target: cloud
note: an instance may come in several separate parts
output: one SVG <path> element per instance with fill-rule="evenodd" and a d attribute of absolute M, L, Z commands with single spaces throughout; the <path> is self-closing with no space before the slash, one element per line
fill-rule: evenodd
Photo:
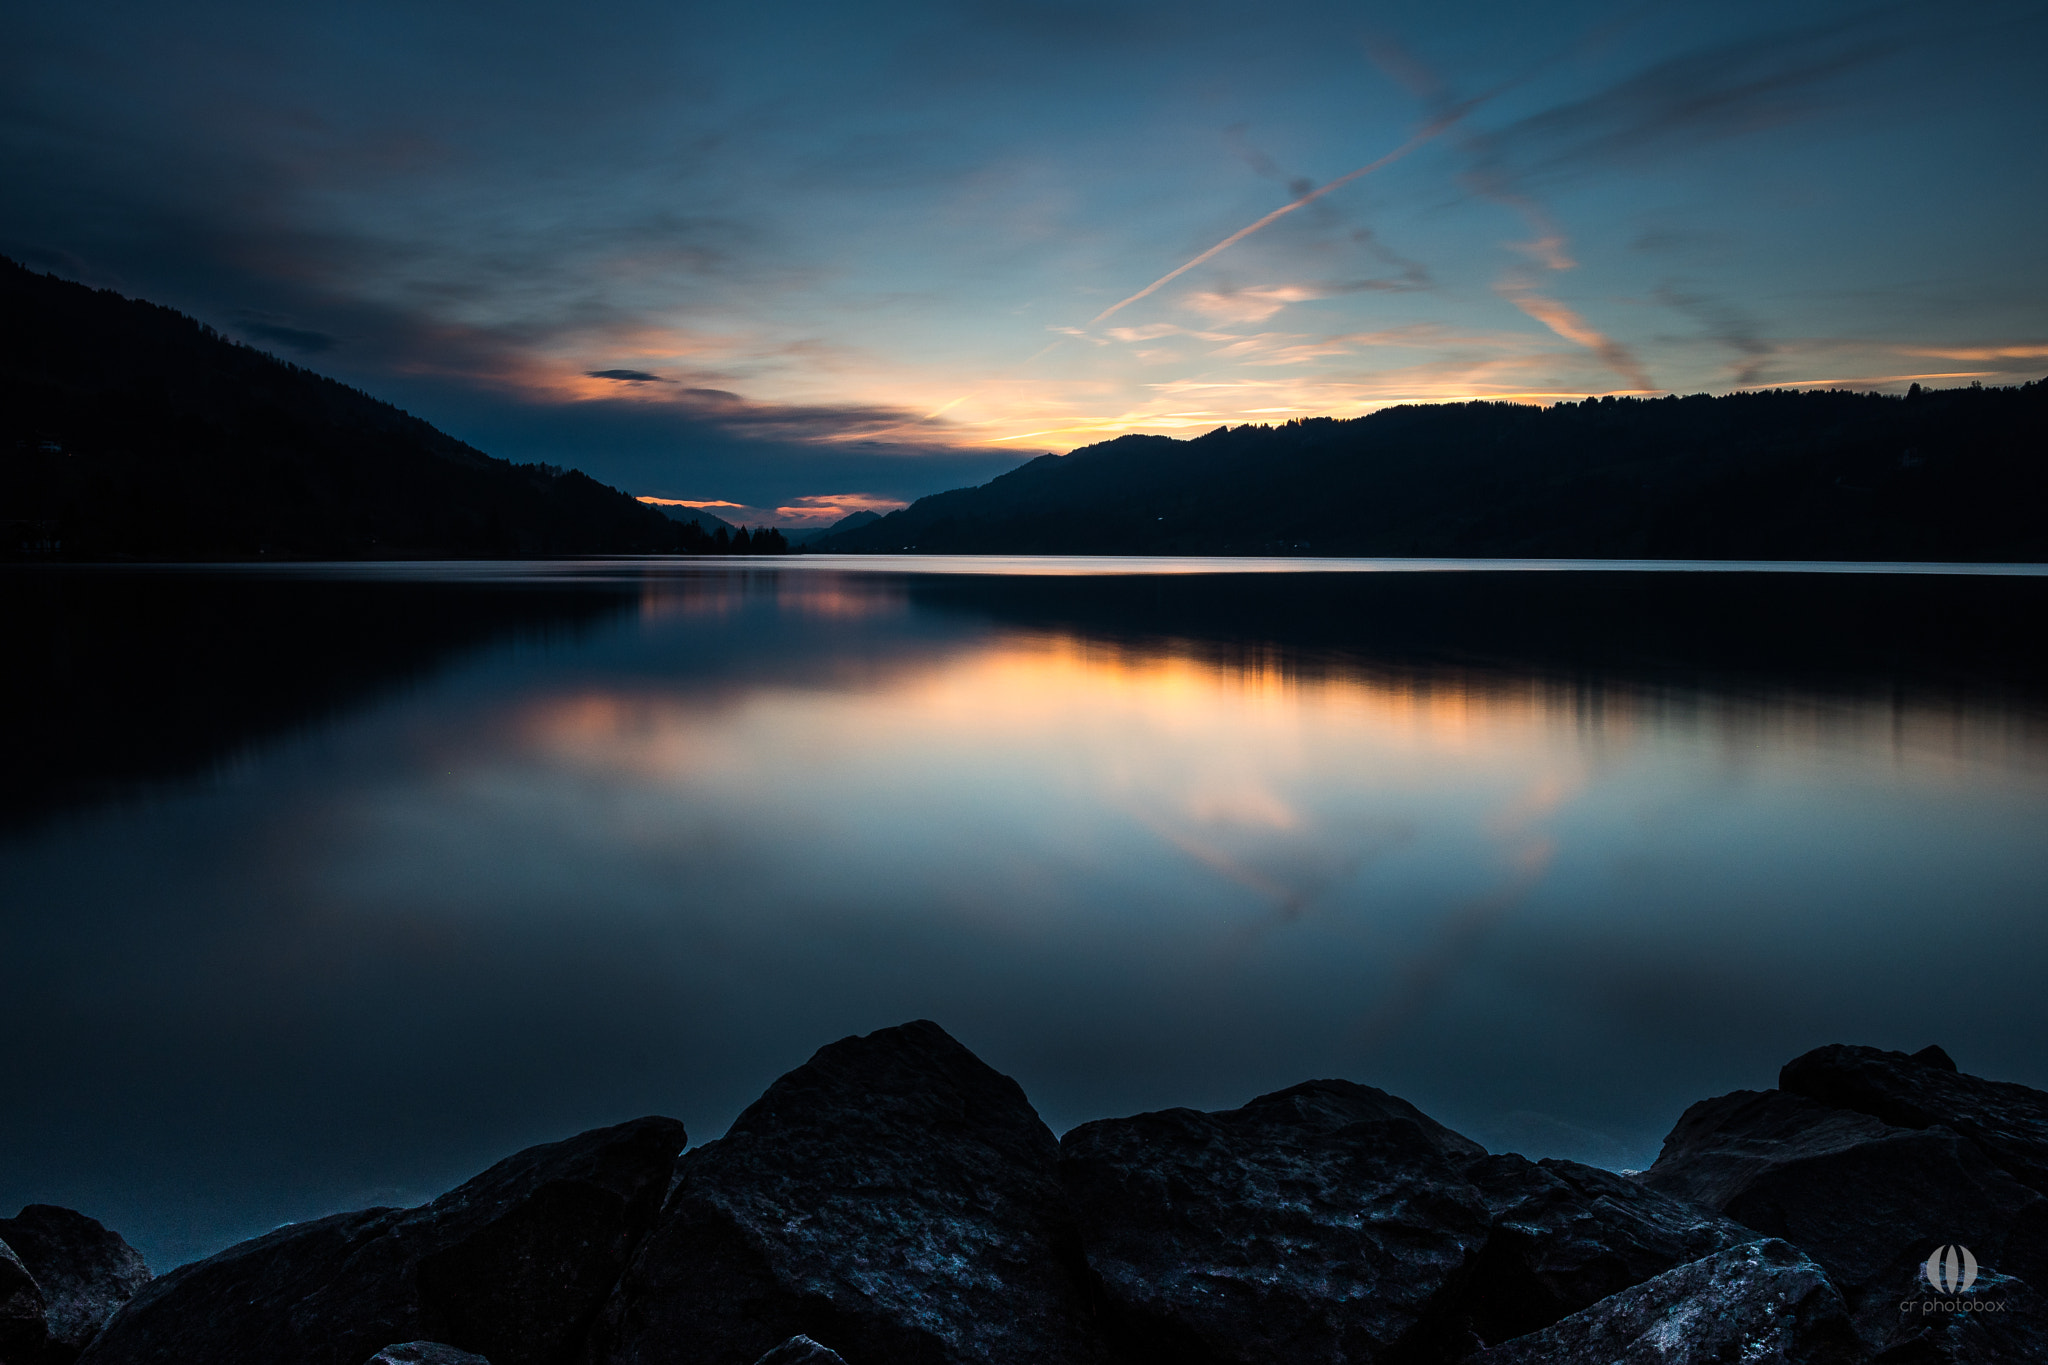
<path fill-rule="evenodd" d="M 649 372 L 631 369 L 607 369 L 587 371 L 583 372 L 589 377 L 637 384 L 642 383 L 673 383 L 673 381 Z"/>
<path fill-rule="evenodd" d="M 238 320 L 233 325 L 236 330 L 258 341 L 268 341 L 305 354 L 317 354 L 332 350 L 337 345 L 337 338 L 325 332 L 254 320 Z"/>
<path fill-rule="evenodd" d="M 1778 347 L 1763 339 L 1757 326 L 1740 308 L 1722 299 L 1702 294 L 1683 292 L 1668 284 L 1655 295 L 1659 301 L 1689 315 L 1702 324 L 1711 338 L 1734 351 L 1739 358 L 1731 380 L 1738 385 L 1753 385 L 1761 379 L 1765 362 L 1776 353 Z"/>
<path fill-rule="evenodd" d="M 1845 19 L 1705 45 L 1658 62 L 1590 96 L 1553 106 L 1489 135 L 1486 146 L 1495 164 L 1513 163 L 1515 179 L 1557 175 L 1589 165 L 1646 161 L 1717 140 L 1773 129 L 1816 114 L 1845 98 L 1840 79 L 1932 36 L 1909 29 L 1912 12 L 1896 5 Z"/>

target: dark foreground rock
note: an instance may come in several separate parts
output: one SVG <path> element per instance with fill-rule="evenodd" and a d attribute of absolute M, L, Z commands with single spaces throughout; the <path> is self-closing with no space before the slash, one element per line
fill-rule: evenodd
<path fill-rule="evenodd" d="M 1841 1298 L 1819 1267 L 1789 1244 L 1773 1238 L 1738 1246 L 1680 1267 L 1606 1298 L 1551 1327 L 1478 1354 L 1471 1365 L 1735 1365 L 1850 1365 L 1864 1358 Z"/>
<path fill-rule="evenodd" d="M 4 1242 L 0 1242 L 0 1362 L 30 1361 L 39 1358 L 47 1342 L 45 1317 L 47 1301 L 40 1287 L 20 1260 Z"/>
<path fill-rule="evenodd" d="M 1217 1114 L 1177 1109 L 1082 1125 L 1062 1141 L 1062 1175 L 1080 1216 L 1088 1259 L 1115 1308 L 1118 1342 L 1129 1356 L 1197 1362 L 1334 1362 L 1375 1359 L 1411 1342 L 1446 1302 L 1489 1233 L 1485 1202 L 1461 1171 L 1484 1150 L 1386 1093 L 1345 1081 L 1316 1081 L 1257 1099 L 1241 1108 Z"/>
<path fill-rule="evenodd" d="M 1349 1082 L 1319 1080 L 1220 1113 L 1174 1110 L 1082 1125 L 1062 1141 L 1064 1178 L 1082 1221 L 1089 1261 L 1113 1305 L 1113 1338 L 1128 1358 L 1185 1362 L 1324 1362 L 1455 1359 L 1473 1348 L 1542 1328 L 1602 1298 L 1711 1252 L 1755 1238 L 1737 1224 L 1602 1171 L 1572 1163 L 1494 1156 L 1391 1095 Z"/>
<path fill-rule="evenodd" d="M 40 1358 L 44 1365 L 68 1365 L 100 1331 L 109 1318 L 151 1281 L 150 1273 L 141 1256 L 118 1235 L 84 1214 L 52 1205 L 28 1205 L 14 1219 L 0 1219 L 0 1237 L 34 1279 L 44 1298 L 46 1345 Z"/>
<path fill-rule="evenodd" d="M 413 1341 L 386 1346 L 371 1357 L 364 1365 L 491 1365 L 486 1358 L 442 1343 L 430 1341 Z"/>
<path fill-rule="evenodd" d="M 794 1335 L 808 1336 L 858 1365 L 1089 1365 L 1109 1358 L 1096 1331 L 1077 1229 L 1058 1178 L 1058 1145 L 1014 1081 L 994 1071 L 933 1023 L 920 1021 L 832 1044 L 777 1082 L 719 1139 L 692 1151 L 677 1164 L 676 1185 L 662 1219 L 620 1284 L 586 1359 L 606 1365 L 749 1365 Z"/>
<path fill-rule="evenodd" d="M 654 1218 L 685 1137 L 680 1123 L 651 1117 L 521 1152 L 429 1204 L 412 1210 L 376 1209 L 290 1226 L 159 1278 L 117 1317 L 83 1357 L 91 1365 L 359 1365 L 385 1344 L 426 1339 L 484 1355 L 497 1365 L 562 1365 L 579 1346 L 589 1323 Z"/>
<path fill-rule="evenodd" d="M 1611 1172 L 1564 1160 L 1529 1161 L 1512 1153 L 1473 1162 L 1466 1172 L 1485 1200 L 1491 1224 L 1487 1243 L 1474 1261 L 1462 1290 L 1459 1324 L 1470 1337 L 1489 1345 L 1541 1329 L 1613 1295 L 1701 1257 L 1754 1240 L 1754 1232 L 1693 1202 L 1672 1198 Z"/>
<path fill-rule="evenodd" d="M 1893 1127 L 1914 1130 L 1943 1126 L 1963 1137 L 1995 1165 L 2036 1192 L 2048 1197 L 2048 1095 L 2024 1086 L 1961 1074 L 1946 1053 L 1936 1046 L 1911 1055 L 1865 1047 L 1834 1045 L 1816 1049 L 1784 1065 L 1778 1088 L 1839 1109 L 1865 1114 Z"/>
<path fill-rule="evenodd" d="M 1078 1365 L 2019 1365 L 2048 1362 L 2048 1094 L 1964 1075 L 1945 1053 L 1826 1047 L 1787 1064 L 1778 1090 L 1727 1094 L 1687 1109 L 1651 1170 L 1635 1179 L 1569 1162 L 1490 1154 L 1391 1095 L 1347 1081 L 1311 1081 L 1220 1113 L 1173 1110 L 1082 1125 L 1057 1143 L 1019 1090 L 932 1023 L 919 1022 L 832 1044 L 775 1084 L 722 1138 L 680 1157 L 681 1125 L 651 1118 L 521 1153 L 419 1210 L 371 1209 L 283 1229 L 151 1282 L 132 1250 L 89 1218 L 39 1207 L 1 1225 L 0 1260 L 0 1365 L 64 1365 L 108 1310 L 135 1293 L 85 1349 L 80 1365 Z M 1930 1277 L 1928 1255 L 1946 1248 L 1947 1269 Z"/>
<path fill-rule="evenodd" d="M 768 1352 L 754 1365 L 845 1365 L 841 1356 L 807 1337 L 799 1335 Z"/>
<path fill-rule="evenodd" d="M 1682 1115 L 1643 1183 L 1718 1210 L 1754 1230 L 1795 1243 L 1821 1265 L 1841 1291 L 1866 1347 L 1891 1359 L 1973 1359 L 1952 1354 L 1966 1336 L 1984 1359 L 2048 1359 L 2048 1323 L 2015 1307 L 1962 1331 L 1967 1314 L 1901 1312 L 1901 1305 L 1928 1290 L 1922 1263 L 1942 1245 L 1965 1245 L 2004 1288 L 2005 1300 L 2015 1305 L 2048 1280 L 2048 1199 L 2015 1176 L 2048 1164 L 2048 1143 L 2036 1144 L 2030 1122 L 2046 1097 L 2022 1088 L 1960 1076 L 1944 1054 L 1914 1056 L 1840 1047 L 1822 1049 L 1787 1065 L 1783 1076 L 1801 1088 L 1735 1093 L 1695 1104 Z M 1914 1122 L 1893 1124 L 1870 1109 Z M 1822 1094 L 1852 1101 L 1856 1107 L 1828 1102 Z"/>

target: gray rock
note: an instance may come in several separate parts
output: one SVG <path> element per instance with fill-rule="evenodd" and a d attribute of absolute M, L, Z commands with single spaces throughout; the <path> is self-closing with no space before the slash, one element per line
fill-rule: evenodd
<path fill-rule="evenodd" d="M 45 1365 L 65 1365 L 77 1357 L 114 1313 L 150 1282 L 151 1275 L 141 1256 L 118 1235 L 90 1217 L 65 1208 L 37 1204 L 24 1207 L 15 1218 L 0 1220 L 0 1239 L 12 1248 L 40 1287 L 47 1301 L 46 1322 L 48 1345 L 43 1357 Z"/>
<path fill-rule="evenodd" d="M 806 1336 L 798 1335 L 762 1356 L 754 1365 L 846 1365 L 841 1356 Z"/>
<path fill-rule="evenodd" d="M 1960 1074 L 1947 1054 L 1935 1046 L 1911 1055 L 1865 1047 L 1831 1045 L 1805 1054 L 1782 1067 L 1778 1088 L 1838 1108 L 1868 1115 L 1892 1127 L 1919 1130 L 1941 1125 L 1966 1138 L 2010 1176 L 2039 1193 L 2048 1196 L 2048 1094 L 2021 1085 Z"/>
<path fill-rule="evenodd" d="M 375 1209 L 292 1225 L 161 1277 L 135 1298 L 85 1353 L 85 1365 L 359 1365 L 385 1342 L 445 1341 L 503 1365 L 564 1365 L 579 1352 L 586 1329 L 658 1211 L 685 1134 L 673 1119 L 646 1118 L 521 1152 L 416 1210 Z"/>
<path fill-rule="evenodd" d="M 1129 1353 L 1205 1362 L 1337 1362 L 1375 1360 L 1396 1347 L 1413 1346 L 1451 1301 L 1467 1262 L 1488 1241 L 1489 1210 L 1462 1170 L 1484 1150 L 1386 1093 L 1347 1081 L 1316 1081 L 1260 1098 L 1236 1110 L 1212 1114 L 1179 1109 L 1081 1125 L 1063 1139 L 1061 1172 L 1081 1218 L 1088 1259 L 1115 1308 L 1118 1337 Z"/>
<path fill-rule="evenodd" d="M 1546 1327 L 1603 1299 L 1708 1254 L 1756 1240 L 1756 1232 L 1687 1200 L 1670 1197 L 1610 1171 L 1561 1160 L 1530 1161 L 1512 1154 L 1484 1158 L 1465 1169 L 1485 1200 L 1493 1227 L 1486 1245 L 1471 1264 L 1461 1294 L 1467 1306 L 1465 1324 L 1471 1335 L 1488 1345 Z"/>
<path fill-rule="evenodd" d="M 491 1365 L 485 1357 L 438 1342 L 428 1341 L 413 1341 L 386 1346 L 370 1358 L 364 1365 Z"/>
<path fill-rule="evenodd" d="M 41 1288 L 19 1258 L 4 1241 L 0 1241 L 0 1361 L 6 1365 L 39 1360 L 47 1344 L 45 1316 L 48 1303 Z"/>
<path fill-rule="evenodd" d="M 1091 1365 L 1107 1358 L 1095 1334 L 1078 1239 L 1057 1175 L 1058 1145 L 1013 1081 L 988 1067 L 936 1025 L 921 1021 L 832 1044 L 777 1082 L 718 1139 L 685 1155 L 664 1214 L 609 1303 L 586 1360 L 603 1365 L 748 1365 L 797 1334 L 828 1342 L 858 1365 L 1063 1365 Z"/>
<path fill-rule="evenodd" d="M 1548 1328 L 1486 1350 L 1473 1358 L 1470 1365 L 1725 1365 L 1848 1365 L 1863 1358 L 1842 1300 L 1819 1267 L 1786 1242 L 1770 1239 L 1730 1248 L 1672 1270 L 1598 1302 Z"/>

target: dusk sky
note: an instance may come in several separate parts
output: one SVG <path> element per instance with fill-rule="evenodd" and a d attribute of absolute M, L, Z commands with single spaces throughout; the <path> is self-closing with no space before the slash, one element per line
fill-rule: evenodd
<path fill-rule="evenodd" d="M 2048 373 L 2048 6 L 1772 4 L 772 4 L 43 4 L 16 2 L 0 23 L 0 250 L 34 267 L 179 307 L 237 337 L 393 401 L 496 456 L 576 466 L 636 494 L 722 505 L 728 519 L 803 524 L 983 480 L 1028 458 L 1117 436 L 1365 412 L 1390 403 L 1839 384 L 1863 388 L 2018 382 Z"/>

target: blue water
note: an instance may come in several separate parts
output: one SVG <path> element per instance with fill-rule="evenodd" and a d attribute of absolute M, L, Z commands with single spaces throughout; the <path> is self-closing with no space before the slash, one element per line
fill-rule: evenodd
<path fill-rule="evenodd" d="M 1637 566 L 1624 601 L 1573 564 L 1527 602 L 1488 564 L 1454 585 L 1336 583 L 1324 561 L 795 560 L 181 570 L 148 620 L 187 611 L 231 683 L 311 590 L 387 594 L 336 634 L 341 658 L 358 657 L 438 583 L 451 622 L 489 605 L 508 620 L 447 653 L 398 654 L 373 685 L 296 704 L 287 693 L 333 662 L 295 662 L 249 695 L 279 701 L 287 719 L 225 730 L 197 759 L 129 772 L 122 756 L 158 731 L 148 708 L 190 659 L 137 658 L 89 704 L 43 696 L 35 726 L 97 756 L 92 781 L 0 827 L 0 1200 L 78 1206 L 129 1235 L 159 1269 L 284 1222 L 352 1206 L 422 1200 L 520 1145 L 654 1111 L 710 1139 L 775 1076 L 836 1036 L 929 1016 L 1021 1081 L 1052 1127 L 1169 1104 L 1219 1108 L 1308 1077 L 1343 1075 L 1394 1091 L 1492 1147 L 1638 1168 L 1692 1099 L 1772 1083 L 1783 1060 L 1826 1041 L 1948 1048 L 1967 1070 L 2047 1086 L 2048 690 L 2000 631 L 2039 634 L 2044 587 L 2008 583 L 2004 617 L 1949 645 L 1953 598 L 1883 599 L 1907 573 L 1860 574 L 1855 599 L 1807 598 L 1778 565 L 1722 611 L 1717 586 Z M 143 570 L 65 578 L 60 652 L 125 628 L 112 603 Z M 1896 648 L 1845 622 L 1873 595 L 1922 645 Z M 531 611 L 524 595 L 569 587 L 586 596 Z M 1977 593 L 1972 565 L 1926 592 Z M 312 631 L 341 598 L 305 598 Z"/>

